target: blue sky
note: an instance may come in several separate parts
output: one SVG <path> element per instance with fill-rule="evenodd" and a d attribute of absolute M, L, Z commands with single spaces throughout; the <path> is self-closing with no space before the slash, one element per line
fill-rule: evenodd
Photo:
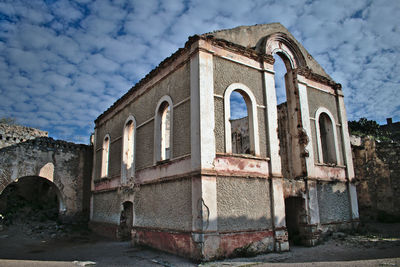
<path fill-rule="evenodd" d="M 394 121 L 400 120 L 400 0 L 363 0 L 313 1 L 309 0 L 249 1 L 240 0 L 226 1 L 204 0 L 185 1 L 145 0 L 132 1 L 84 0 L 75 1 L 35 0 L 2 0 L 0 6 L 0 117 L 15 117 L 19 123 L 49 131 L 49 135 L 58 139 L 87 143 L 94 126 L 93 120 L 165 58 L 184 45 L 188 36 L 236 26 L 280 22 L 294 35 L 333 78 L 343 86 L 348 116 L 351 120 L 365 117 L 384 123 L 386 117 L 393 117 Z"/>

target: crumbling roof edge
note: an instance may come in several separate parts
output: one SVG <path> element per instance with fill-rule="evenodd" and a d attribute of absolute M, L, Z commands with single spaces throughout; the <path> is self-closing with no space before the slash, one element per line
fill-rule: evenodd
<path fill-rule="evenodd" d="M 117 105 L 121 103 L 137 90 L 143 85 L 151 79 L 165 66 L 173 61 L 180 56 L 189 49 L 192 44 L 199 40 L 211 41 L 213 44 L 235 51 L 240 53 L 251 58 L 260 60 L 261 59 L 273 64 L 274 60 L 273 57 L 268 55 L 259 53 L 255 50 L 251 48 L 247 48 L 237 44 L 228 41 L 223 39 L 219 39 L 211 36 L 205 35 L 194 35 L 189 37 L 183 48 L 180 48 L 174 53 L 170 56 L 166 58 L 156 67 L 152 70 L 143 78 L 133 86 L 121 97 L 117 100 L 106 110 L 96 118 L 95 123 L 96 124 L 103 118 L 113 110 L 115 109 Z"/>
<path fill-rule="evenodd" d="M 180 48 L 170 56 L 166 58 L 162 61 L 143 78 L 133 86 L 121 97 L 115 101 L 112 105 L 96 118 L 94 122 L 96 124 L 108 114 L 111 112 L 121 103 L 155 76 L 168 64 L 172 62 L 190 48 L 193 43 L 200 40 L 210 41 L 215 45 L 225 48 L 256 60 L 262 60 L 272 64 L 274 64 L 274 60 L 273 56 L 257 52 L 255 49 L 246 47 L 229 41 L 212 36 L 211 33 L 207 33 L 199 35 L 194 35 L 189 37 L 183 48 Z M 317 81 L 327 85 L 332 86 L 336 89 L 341 89 L 341 85 L 326 77 L 315 73 L 310 68 L 301 68 L 297 72 L 306 77 Z M 272 23 L 276 25 L 281 23 Z"/>

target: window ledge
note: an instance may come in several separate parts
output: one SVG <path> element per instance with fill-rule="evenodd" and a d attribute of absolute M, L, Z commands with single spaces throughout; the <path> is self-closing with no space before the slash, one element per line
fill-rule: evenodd
<path fill-rule="evenodd" d="M 172 161 L 169 159 L 164 159 L 166 160 L 161 160 L 156 162 L 156 166 L 163 165 L 168 163 Z"/>
<path fill-rule="evenodd" d="M 315 163 L 316 166 L 326 167 L 341 168 L 345 169 L 346 167 L 347 166 L 334 164 L 320 163 Z"/>
<path fill-rule="evenodd" d="M 219 157 L 234 157 L 239 158 L 254 159 L 259 160 L 268 161 L 271 159 L 268 157 L 263 157 L 257 156 L 246 154 L 242 154 L 224 153 L 216 153 L 216 156 Z"/>

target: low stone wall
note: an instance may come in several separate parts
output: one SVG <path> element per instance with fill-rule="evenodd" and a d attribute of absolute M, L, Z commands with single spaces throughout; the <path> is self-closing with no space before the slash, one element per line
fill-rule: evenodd
<path fill-rule="evenodd" d="M 397 203 L 400 198 L 400 143 L 396 142 L 379 142 L 367 136 L 362 138 L 352 138 L 352 146 L 354 166 L 357 185 L 357 190 L 360 214 L 360 218 L 365 220 L 372 219 L 372 220 L 391 221 L 400 220 L 400 205 Z"/>

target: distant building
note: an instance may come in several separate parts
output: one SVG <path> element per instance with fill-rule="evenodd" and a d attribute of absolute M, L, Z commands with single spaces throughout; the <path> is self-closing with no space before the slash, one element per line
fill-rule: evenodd
<path fill-rule="evenodd" d="M 380 129 L 387 132 L 391 137 L 392 138 L 398 141 L 400 141 L 400 121 L 398 122 L 394 122 L 393 123 L 392 118 L 387 118 L 387 124 L 384 125 L 380 125 Z"/>

